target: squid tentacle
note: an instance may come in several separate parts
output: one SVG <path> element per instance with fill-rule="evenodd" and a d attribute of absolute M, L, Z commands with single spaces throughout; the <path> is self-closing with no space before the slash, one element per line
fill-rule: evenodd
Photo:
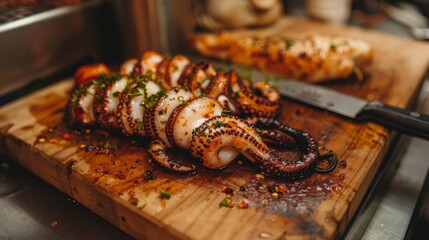
<path fill-rule="evenodd" d="M 255 124 L 259 126 L 271 128 L 278 130 L 292 137 L 296 141 L 298 150 L 304 154 L 304 156 L 314 156 L 315 160 L 315 164 L 312 164 L 310 170 L 320 173 L 328 173 L 335 169 L 338 161 L 336 154 L 332 152 L 326 154 L 320 155 L 318 148 L 318 144 L 315 138 L 310 135 L 309 133 L 302 131 L 296 129 L 281 123 L 277 120 L 270 118 L 259 118 Z M 319 162 L 327 162 L 329 166 L 323 167 L 320 166 Z M 282 138 L 279 138 L 279 135 L 276 135 L 275 139 L 282 141 Z M 272 132 L 271 130 L 266 132 Z M 279 143 L 282 144 L 282 142 Z"/>
<path fill-rule="evenodd" d="M 157 163 L 166 168 L 172 170 L 179 172 L 193 172 L 197 169 L 195 165 L 189 165 L 191 166 L 184 165 L 176 161 L 172 158 L 166 153 L 166 149 L 167 147 L 165 143 L 160 140 L 155 140 L 150 143 L 149 152 L 153 160 L 155 160 Z"/>

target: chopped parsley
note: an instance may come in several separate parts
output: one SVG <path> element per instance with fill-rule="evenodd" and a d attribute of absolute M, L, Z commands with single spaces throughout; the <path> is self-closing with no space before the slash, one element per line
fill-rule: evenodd
<path fill-rule="evenodd" d="M 128 92 L 128 96 L 132 98 L 135 97 L 143 95 L 138 89 L 133 89 L 133 92 L 129 93 Z"/>
<path fill-rule="evenodd" d="M 200 130 L 198 130 L 198 127 L 193 129 L 192 134 L 196 135 L 197 136 L 205 136 L 205 131 L 210 127 L 206 125 L 207 126 L 202 127 L 204 128 Z"/>
<path fill-rule="evenodd" d="M 196 83 L 199 85 L 197 86 L 201 86 L 200 87 L 204 85 L 205 83 L 211 81 L 207 78 L 206 77 L 203 81 Z"/>
<path fill-rule="evenodd" d="M 231 199 L 227 197 L 225 197 L 219 204 L 220 209 L 222 207 L 228 207 L 231 203 Z"/>
<path fill-rule="evenodd" d="M 185 100 L 184 96 L 179 96 L 178 99 L 181 103 L 185 104 L 188 103 L 188 100 Z"/>
<path fill-rule="evenodd" d="M 228 125 L 229 124 L 219 121 L 217 121 L 212 124 L 216 127 L 223 127 Z"/>
<path fill-rule="evenodd" d="M 221 113 L 222 116 L 230 116 L 232 112 L 231 110 L 223 110 Z"/>
<path fill-rule="evenodd" d="M 286 49 L 290 49 L 295 43 L 293 40 L 286 40 Z"/>
<path fill-rule="evenodd" d="M 266 74 L 263 81 L 266 85 L 267 84 L 271 81 L 271 77 L 267 75 Z"/>
<path fill-rule="evenodd" d="M 171 193 L 168 192 L 164 190 L 161 190 L 160 193 L 161 198 L 168 199 L 172 198 L 171 197 Z"/>
<path fill-rule="evenodd" d="M 140 106 L 142 106 L 148 109 L 153 107 L 156 103 L 158 99 L 166 95 L 164 91 L 160 90 L 155 94 L 151 95 L 150 97 L 146 99 L 141 103 L 140 102 Z"/>
<path fill-rule="evenodd" d="M 142 120 L 138 120 L 137 122 L 137 126 L 136 124 L 138 130 L 141 130 L 143 127 L 143 121 Z"/>
<path fill-rule="evenodd" d="M 232 95 L 234 99 L 235 98 L 239 98 L 240 96 L 240 92 L 238 91 L 234 91 Z"/>

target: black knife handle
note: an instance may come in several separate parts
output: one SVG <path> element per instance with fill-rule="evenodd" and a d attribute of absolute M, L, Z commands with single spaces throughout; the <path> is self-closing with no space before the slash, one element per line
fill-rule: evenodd
<path fill-rule="evenodd" d="M 377 101 L 373 101 L 375 102 L 371 102 L 362 109 L 356 118 L 363 120 L 370 120 L 392 129 L 402 132 L 402 133 L 429 140 L 429 116 L 418 112 L 413 112 L 406 110 L 387 105 Z"/>

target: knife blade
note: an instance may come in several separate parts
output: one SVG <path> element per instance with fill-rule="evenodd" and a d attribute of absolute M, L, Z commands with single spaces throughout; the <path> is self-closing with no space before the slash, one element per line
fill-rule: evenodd
<path fill-rule="evenodd" d="M 378 101 L 372 101 L 368 102 L 364 100 L 318 85 L 295 81 L 295 80 L 276 79 L 269 82 L 278 89 L 279 93 L 283 96 L 291 99 L 297 101 L 332 112 L 345 117 L 359 121 L 370 121 L 375 122 L 393 130 L 396 130 L 409 135 L 429 140 L 429 116 L 421 113 L 391 106 Z"/>
<path fill-rule="evenodd" d="M 236 66 L 217 61 L 213 61 L 214 66 L 221 69 L 234 69 L 238 71 L 240 76 L 252 81 L 265 79 L 271 85 L 276 87 L 281 95 L 285 97 L 305 104 L 332 112 L 344 117 L 358 121 L 371 121 L 380 124 L 385 127 L 398 131 L 405 134 L 429 140 L 429 115 L 392 106 L 383 103 L 378 101 L 367 101 L 315 84 L 311 84 L 296 80 L 276 77 L 266 73 L 257 70 L 244 67 Z"/>

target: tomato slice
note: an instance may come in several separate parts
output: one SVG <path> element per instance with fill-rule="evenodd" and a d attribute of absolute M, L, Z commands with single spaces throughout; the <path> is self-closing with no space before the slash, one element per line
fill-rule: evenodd
<path fill-rule="evenodd" d="M 81 85 L 90 80 L 96 78 L 101 75 L 106 74 L 110 72 L 110 69 L 104 64 L 100 63 L 96 63 L 94 64 L 86 65 L 79 67 L 75 73 L 75 77 L 74 75 L 75 80 L 78 85 Z"/>

